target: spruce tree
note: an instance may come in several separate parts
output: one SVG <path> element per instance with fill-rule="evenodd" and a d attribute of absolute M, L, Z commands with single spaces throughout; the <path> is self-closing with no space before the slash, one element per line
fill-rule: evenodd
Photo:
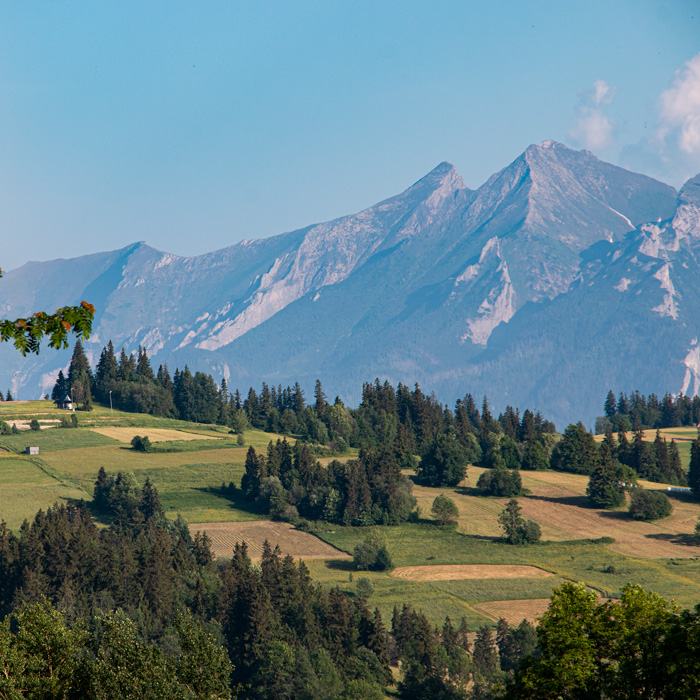
<path fill-rule="evenodd" d="M 142 348 L 139 344 L 138 353 L 138 357 L 136 367 L 136 376 L 139 381 L 150 383 L 155 381 L 155 377 L 145 348 Z"/>
<path fill-rule="evenodd" d="M 69 392 L 68 384 L 66 379 L 62 370 L 59 370 L 58 376 L 52 392 L 51 399 L 55 402 L 61 402 Z M 0 393 L 0 399 L 2 396 Z"/>
<path fill-rule="evenodd" d="M 604 414 L 609 418 L 615 417 L 617 406 L 616 399 L 614 393 L 610 389 L 606 398 L 604 406 Z"/>
<path fill-rule="evenodd" d="M 607 509 L 616 508 L 624 503 L 625 499 L 624 489 L 620 482 L 620 465 L 612 456 L 607 443 L 601 443 L 599 464 L 594 470 L 590 477 L 586 492 L 589 498 L 596 507 Z"/>
<path fill-rule="evenodd" d="M 696 497 L 700 497 L 700 429 L 698 435 L 691 445 L 691 453 L 688 474 L 688 484 Z"/>

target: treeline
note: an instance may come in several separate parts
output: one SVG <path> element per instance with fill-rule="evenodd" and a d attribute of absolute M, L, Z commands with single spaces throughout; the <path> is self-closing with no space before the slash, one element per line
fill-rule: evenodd
<path fill-rule="evenodd" d="M 596 421 L 596 433 L 601 434 L 611 427 L 612 432 L 659 428 L 670 428 L 686 426 L 697 426 L 700 422 L 700 396 L 689 397 L 682 394 L 675 397 L 667 392 L 661 400 L 654 392 L 646 396 L 635 390 L 630 396 L 621 392 L 617 398 L 611 389 L 608 393 L 604 403 L 604 414 Z"/>
<path fill-rule="evenodd" d="M 645 441 L 641 429 L 636 430 L 630 442 L 626 431 L 620 431 L 615 439 L 610 426 L 602 443 L 597 443 L 592 435 L 580 423 L 569 425 L 566 429 L 562 438 L 553 449 L 550 462 L 551 469 L 590 476 L 601 464 L 610 462 L 617 473 L 615 480 L 625 482 L 633 481 L 638 477 L 652 481 L 685 486 L 687 483 L 687 476 L 682 466 L 677 446 L 673 438 L 669 444 L 657 429 L 654 442 Z"/>
<path fill-rule="evenodd" d="M 395 388 L 387 382 L 364 383 L 361 403 L 357 409 L 347 408 L 338 397 L 332 404 L 328 401 L 320 381 L 316 382 L 312 404 L 308 402 L 298 382 L 292 387 L 273 386 L 263 383 L 260 392 L 250 387 L 244 398 L 238 389 L 230 390 L 224 379 L 218 385 L 210 375 L 200 372 L 192 373 L 187 366 L 171 375 L 167 365 L 162 365 L 154 372 L 146 350 L 140 347 L 137 354 L 128 354 L 122 349 L 118 358 L 111 342 L 103 349 L 94 372 L 79 340 L 75 346 L 67 377 L 60 371 L 51 396 L 54 401 L 61 401 L 68 395 L 83 408 L 89 409 L 93 400 L 124 410 L 178 418 L 184 420 L 228 425 L 237 433 L 250 426 L 263 430 L 297 436 L 309 442 L 332 445 L 342 452 L 346 447 L 393 445 L 398 439 L 406 451 L 422 455 L 439 434 L 454 432 L 472 461 L 479 461 L 482 449 L 480 439 L 483 433 L 500 433 L 522 445 L 555 432 L 555 427 L 538 413 L 526 410 L 523 414 L 509 406 L 497 419 L 493 417 L 485 397 L 479 410 L 471 393 L 457 401 L 453 410 L 439 402 L 434 394 L 426 395 L 417 384 L 413 390 L 402 384 Z"/>
<path fill-rule="evenodd" d="M 391 447 L 366 447 L 361 449 L 358 459 L 345 462 L 334 460 L 325 468 L 313 458 L 307 445 L 297 441 L 293 448 L 285 439 L 269 443 L 266 455 L 258 454 L 252 446 L 248 448 L 241 488 L 248 499 L 255 502 L 274 517 L 292 521 L 302 518 L 363 526 L 378 524 L 394 525 L 406 520 L 415 506 L 410 480 L 400 470 L 412 457 L 396 443 Z"/>

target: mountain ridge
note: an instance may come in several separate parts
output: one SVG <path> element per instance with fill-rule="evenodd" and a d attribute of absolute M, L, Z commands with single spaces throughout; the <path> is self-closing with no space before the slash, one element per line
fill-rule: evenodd
<path fill-rule="evenodd" d="M 537 362 L 558 363 L 565 369 L 563 382 L 575 388 L 586 380 L 570 361 L 579 342 L 567 329 L 566 306 L 578 309 L 581 327 L 608 348 L 610 327 L 599 327 L 585 304 L 629 306 L 629 313 L 656 318 L 683 324 L 696 307 L 692 290 L 694 247 L 681 244 L 700 230 L 700 177 L 689 180 L 679 194 L 672 187 L 597 159 L 593 154 L 549 141 L 534 145 L 476 189 L 469 189 L 451 164 L 444 161 L 404 191 L 356 213 L 264 239 L 246 241 L 190 258 L 173 255 L 140 242 L 118 250 L 49 263 L 30 263 L 7 274 L 0 282 L 1 315 L 8 317 L 88 298 L 98 306 L 94 335 L 85 348 L 94 357 L 109 339 L 131 351 L 145 346 L 154 362 L 203 369 L 239 383 L 303 381 L 308 389 L 316 377 L 350 400 L 357 400 L 361 383 L 377 376 L 411 384 L 417 381 L 449 401 L 472 390 L 512 403 L 535 405 L 558 421 L 594 417 L 597 405 L 586 386 L 580 416 L 568 415 L 569 407 L 556 397 L 552 377 L 563 375 Z M 655 271 L 640 289 L 646 305 L 632 303 L 601 274 L 617 271 L 623 259 L 638 271 L 630 246 L 677 256 L 666 266 L 644 259 Z M 22 365 L 8 348 L 0 348 L 0 382 L 8 383 L 20 367 L 26 391 L 47 390 L 58 367 L 66 365 L 66 354 L 43 353 Z M 638 386 L 648 392 L 679 388 L 684 380 L 673 375 L 673 387 Z M 643 345 L 643 334 L 626 327 L 632 347 Z M 587 296 L 583 287 L 589 283 L 598 291 Z M 678 361 L 678 372 L 687 370 L 687 361 Z M 675 281 L 683 262 L 689 269 Z M 511 378 L 508 385 L 492 372 Z"/>

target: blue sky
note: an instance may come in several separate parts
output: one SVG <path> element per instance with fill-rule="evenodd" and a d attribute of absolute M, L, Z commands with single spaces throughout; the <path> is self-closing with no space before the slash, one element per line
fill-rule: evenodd
<path fill-rule="evenodd" d="M 0 265 L 9 270 L 26 262 L 119 248 L 139 239 L 175 254 L 192 255 L 352 213 L 406 188 L 444 159 L 453 163 L 471 188 L 518 156 L 530 144 L 551 138 L 676 185 L 700 170 L 700 1 L 644 1 L 528 2 L 374 1 L 215 2 L 14 2 L 0 1 Z"/>

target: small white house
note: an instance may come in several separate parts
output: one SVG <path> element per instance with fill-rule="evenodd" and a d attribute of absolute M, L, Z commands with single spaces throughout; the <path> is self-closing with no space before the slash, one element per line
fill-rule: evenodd
<path fill-rule="evenodd" d="M 63 400 L 57 400 L 56 402 L 57 408 L 67 410 L 74 410 L 74 404 L 70 396 L 66 395 Z"/>
<path fill-rule="evenodd" d="M 40 451 L 39 447 L 37 446 L 28 446 L 26 449 L 26 454 L 31 455 L 38 455 Z"/>

